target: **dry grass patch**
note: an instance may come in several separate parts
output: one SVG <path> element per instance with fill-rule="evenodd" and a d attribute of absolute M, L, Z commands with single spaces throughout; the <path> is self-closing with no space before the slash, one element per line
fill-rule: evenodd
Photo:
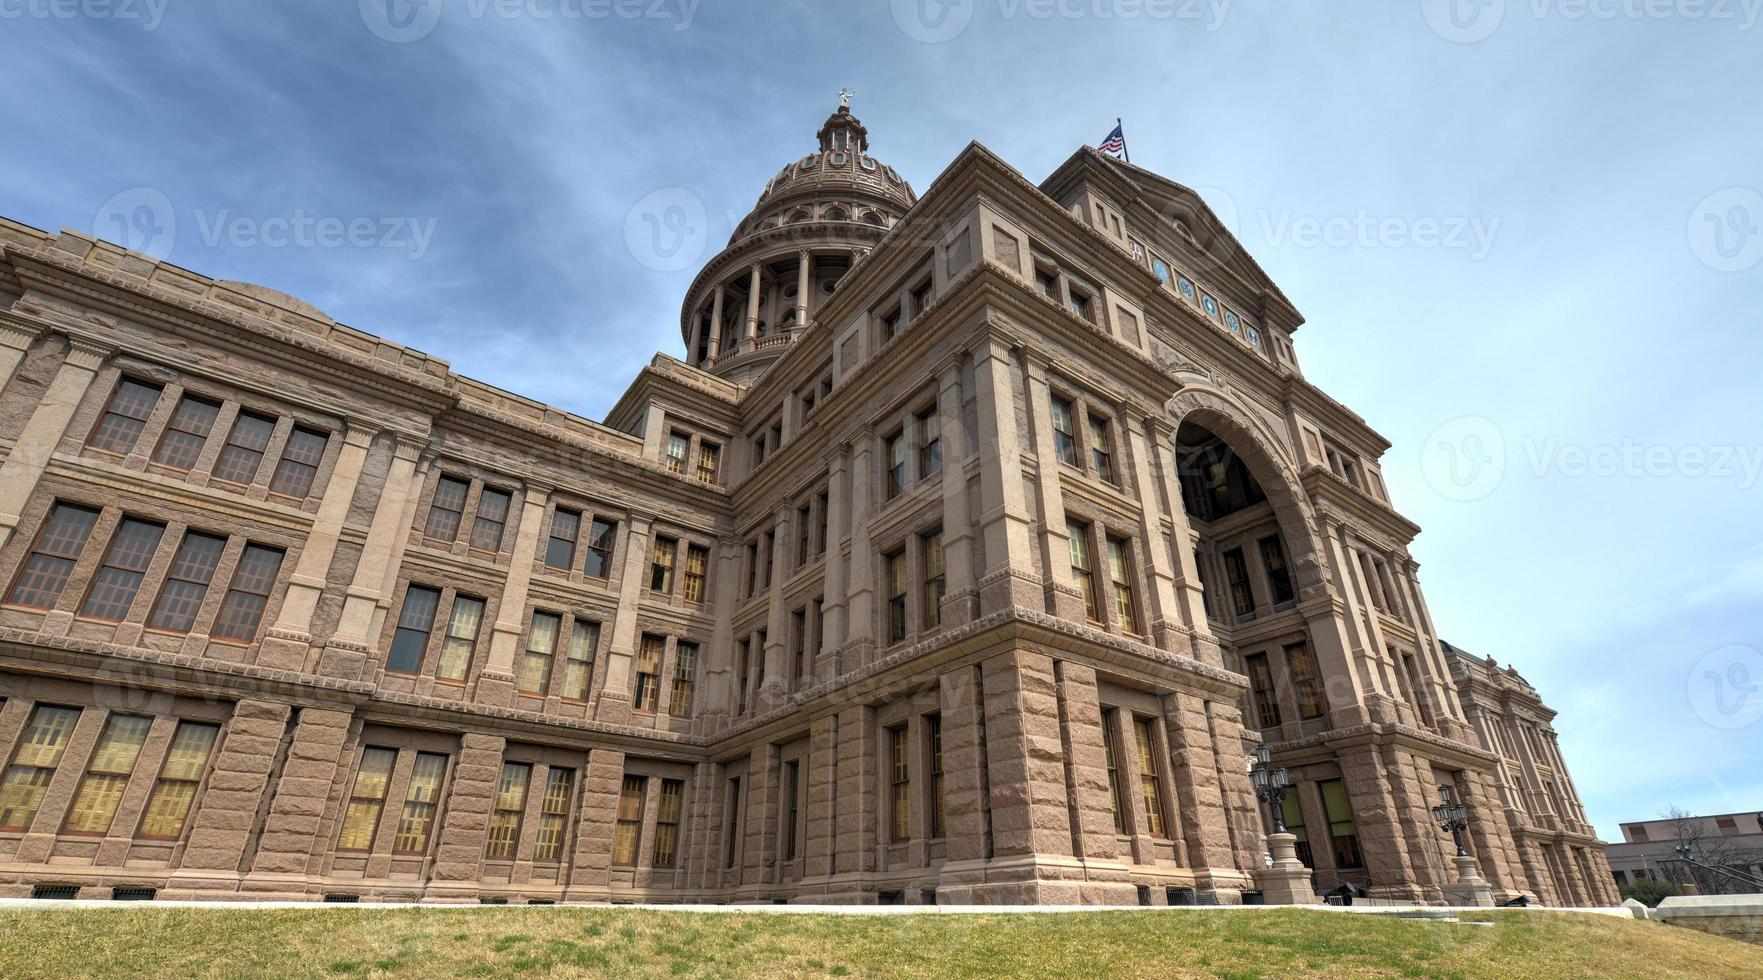
<path fill-rule="evenodd" d="M 1080 914 L 872 916 L 727 914 L 595 908 L 351 909 L 106 909 L 0 911 L 0 976 L 302 977 L 573 976 L 660 977 L 964 977 L 968 976 L 1159 977 L 1734 977 L 1763 975 L 1763 948 L 1661 925 L 1588 915 L 1503 911 L 1477 916 L 1491 925 L 1410 921 L 1387 917 L 1295 911 L 1219 912 L 1184 910 Z"/>

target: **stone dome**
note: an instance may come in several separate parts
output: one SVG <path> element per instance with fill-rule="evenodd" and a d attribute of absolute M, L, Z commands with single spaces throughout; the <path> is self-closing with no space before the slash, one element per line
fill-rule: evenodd
<path fill-rule="evenodd" d="M 818 150 L 788 164 L 767 184 L 752 212 L 733 230 L 731 244 L 761 230 L 810 221 L 854 221 L 889 228 L 917 199 L 910 185 L 891 167 L 868 155 L 868 130 L 842 105 L 823 125 L 817 134 Z"/>

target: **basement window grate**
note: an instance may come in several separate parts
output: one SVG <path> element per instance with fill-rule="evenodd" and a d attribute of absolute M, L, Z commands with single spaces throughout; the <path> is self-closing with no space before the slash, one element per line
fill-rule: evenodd
<path fill-rule="evenodd" d="M 113 887 L 111 899 L 118 901 L 153 901 L 156 896 L 156 888 L 148 887 Z"/>
<path fill-rule="evenodd" d="M 359 902 L 359 895 L 355 894 L 331 893 L 325 895 L 323 899 L 324 903 L 343 904 L 351 904 Z"/>
<path fill-rule="evenodd" d="M 72 900 L 78 898 L 79 886 L 75 885 L 58 885 L 40 884 L 33 886 L 31 895 L 32 899 L 55 900 Z"/>

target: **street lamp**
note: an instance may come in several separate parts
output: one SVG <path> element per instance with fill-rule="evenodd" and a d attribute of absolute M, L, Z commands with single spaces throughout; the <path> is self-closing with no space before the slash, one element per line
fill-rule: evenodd
<path fill-rule="evenodd" d="M 1441 829 L 1450 831 L 1456 846 L 1458 858 L 1467 856 L 1461 833 L 1468 828 L 1467 813 L 1467 805 L 1454 801 L 1450 787 L 1441 785 L 1440 790 L 1441 803 L 1432 808 L 1432 812 Z"/>
<path fill-rule="evenodd" d="M 1275 768 L 1271 767 L 1271 754 L 1267 744 L 1261 743 L 1257 747 L 1254 759 L 1251 764 L 1250 773 L 1257 796 L 1260 801 L 1269 805 L 1272 813 L 1277 834 L 1287 834 L 1283 816 L 1283 802 L 1290 787 L 1289 772 L 1283 767 Z"/>

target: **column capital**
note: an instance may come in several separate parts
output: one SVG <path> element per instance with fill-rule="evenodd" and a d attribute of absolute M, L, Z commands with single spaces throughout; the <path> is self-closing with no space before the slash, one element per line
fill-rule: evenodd
<path fill-rule="evenodd" d="M 108 358 L 114 355 L 118 349 L 114 346 L 81 337 L 67 335 L 69 344 L 65 363 L 92 371 L 98 370 Z"/>
<path fill-rule="evenodd" d="M 0 344 L 24 352 L 47 331 L 42 326 L 15 320 L 0 323 Z"/>
<path fill-rule="evenodd" d="M 369 447 L 372 441 L 382 430 L 377 426 L 355 419 L 346 419 L 343 436 L 345 445 L 352 446 L 361 449 L 365 449 Z"/>

